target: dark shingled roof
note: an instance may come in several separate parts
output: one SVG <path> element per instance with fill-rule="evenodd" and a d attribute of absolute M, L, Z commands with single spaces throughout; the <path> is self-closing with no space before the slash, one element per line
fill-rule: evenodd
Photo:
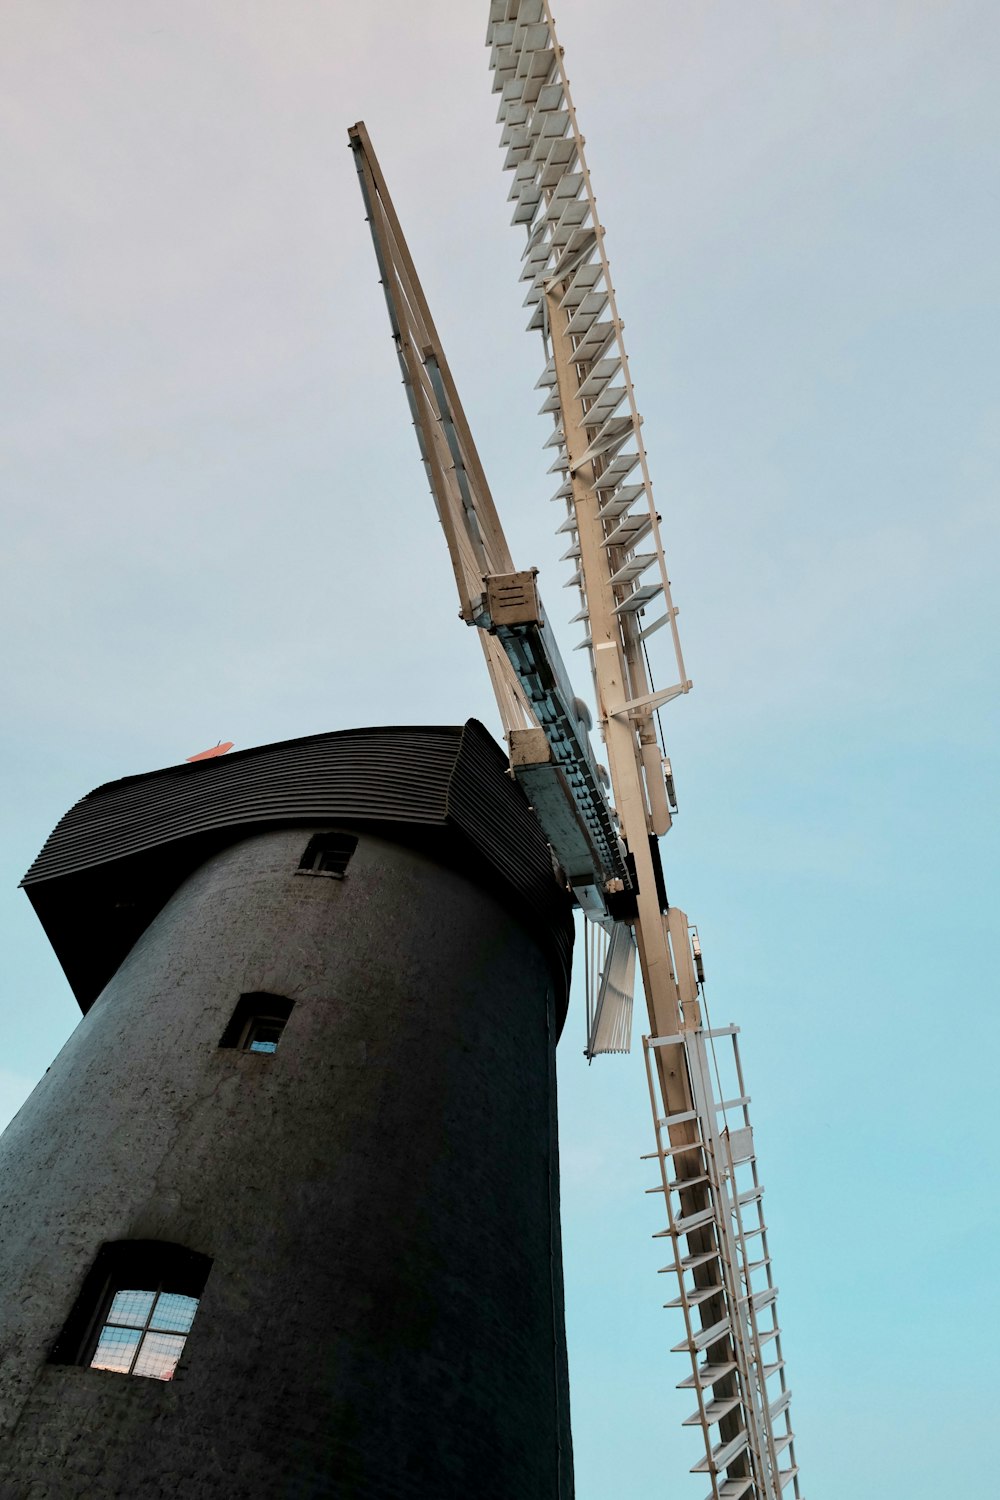
<path fill-rule="evenodd" d="M 141 934 L 184 879 L 211 854 L 251 833 L 284 826 L 338 823 L 369 828 L 424 849 L 490 887 L 536 935 L 554 971 L 561 1016 L 567 1004 L 573 939 L 570 899 L 554 878 L 549 848 L 524 795 L 509 774 L 507 757 L 482 725 L 471 719 L 464 727 L 385 727 L 335 732 L 278 743 L 124 779 L 100 787 L 76 804 L 60 821 L 22 882 L 82 1008 L 87 1010 Z"/>

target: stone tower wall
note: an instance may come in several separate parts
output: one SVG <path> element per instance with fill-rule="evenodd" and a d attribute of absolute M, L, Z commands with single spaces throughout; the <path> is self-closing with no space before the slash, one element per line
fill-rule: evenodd
<path fill-rule="evenodd" d="M 572 1478 L 559 1238 L 554 1063 L 556 1024 L 550 971 L 535 938 L 493 894 L 415 848 L 363 832 L 344 879 L 296 873 L 312 827 L 250 836 L 211 858 L 185 880 L 134 947 L 0 1141 L 0 1489 L 3 1500 L 74 1500 L 78 1497 L 355 1497 L 359 1500 L 569 1500 Z M 169 1240 L 212 1258 L 212 1268 L 175 1380 L 166 1382 L 47 1362 L 101 1243 L 125 1239 Z M 273 1057 L 218 1046 L 240 995 L 255 990 L 285 996 L 294 1007 Z"/>

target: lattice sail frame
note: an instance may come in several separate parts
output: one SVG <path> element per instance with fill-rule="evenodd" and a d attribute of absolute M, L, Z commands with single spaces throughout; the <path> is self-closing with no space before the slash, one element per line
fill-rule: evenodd
<path fill-rule="evenodd" d="M 646 1191 L 663 1195 L 668 1224 L 656 1236 L 670 1242 L 673 1260 L 660 1271 L 677 1275 L 679 1295 L 665 1306 L 682 1310 L 686 1334 L 671 1352 L 689 1354 L 692 1372 L 677 1388 L 694 1390 L 697 1406 L 683 1424 L 702 1430 L 706 1455 L 692 1466 L 692 1473 L 708 1473 L 713 1487 L 707 1500 L 777 1500 L 788 1486 L 799 1497 L 798 1473 L 777 1302 L 749 1104 L 738 1044 L 739 1027 L 731 1025 L 716 1029 L 700 1027 L 673 1037 L 644 1039 L 645 1061 L 654 1125 L 660 1184 Z M 661 1049 L 682 1050 L 691 1093 L 695 1140 L 676 1145 L 670 1129 L 679 1123 L 664 1103 L 656 1060 Z M 692 1206 L 690 1196 L 694 1178 L 681 1174 L 681 1162 L 694 1159 L 700 1168 L 701 1202 Z M 701 1308 L 711 1305 L 713 1322 L 700 1318 Z"/>
<path fill-rule="evenodd" d="M 542 332 L 549 358 L 537 385 L 547 393 L 541 409 L 554 417 L 554 430 L 547 445 L 557 451 L 551 470 L 562 477 L 553 499 L 564 504 L 566 515 L 559 529 L 571 540 L 564 559 L 575 566 L 570 582 L 580 587 L 583 645 L 594 658 L 571 476 L 591 465 L 604 546 L 611 565 L 611 587 L 628 665 L 631 699 L 649 695 L 642 644 L 666 625 L 670 630 L 677 681 L 651 696 L 661 704 L 691 688 L 686 674 L 637 404 L 599 216 L 564 63 L 546 0 L 495 0 L 487 35 L 507 169 L 515 173 L 509 196 L 514 205 L 513 224 L 524 224 L 527 234 L 521 278 L 529 284 L 525 304 L 532 309 L 528 327 Z M 572 342 L 567 389 L 561 391 L 554 342 Z"/>
<path fill-rule="evenodd" d="M 528 283 L 529 328 L 542 332 L 547 362 L 537 385 L 546 393 L 542 411 L 552 414 L 554 428 L 546 446 L 557 450 L 552 468 L 561 481 L 552 498 L 564 508 L 559 530 L 570 542 L 564 558 L 574 570 L 568 584 L 579 588 L 583 641 L 590 660 L 600 730 L 606 746 L 615 806 L 636 873 L 639 896 L 636 928 L 647 1001 L 654 1030 L 670 1031 L 679 1023 L 679 1002 L 657 894 L 662 880 L 655 841 L 672 826 L 654 711 L 689 690 L 637 406 L 604 241 L 581 134 L 547 0 L 493 0 L 487 35 L 506 168 L 512 171 L 513 223 L 526 226 L 521 278 Z M 666 626 L 672 643 L 676 681 L 655 689 L 648 671 L 647 642 Z"/>
<path fill-rule="evenodd" d="M 701 1426 L 706 1454 L 691 1470 L 711 1477 L 710 1500 L 779 1500 L 788 1486 L 800 1498 L 773 1283 L 735 1027 L 713 1033 L 702 1022 L 702 986 L 684 913 L 674 906 L 661 916 L 650 849 L 671 824 L 652 716 L 658 706 L 689 690 L 629 363 L 582 137 L 548 0 L 491 0 L 487 35 L 506 168 L 512 171 L 513 222 L 527 229 L 521 277 L 528 285 L 529 328 L 542 332 L 547 362 L 538 383 L 555 426 L 547 445 L 557 452 L 551 471 L 561 478 L 553 499 L 566 505 L 562 523 L 583 623 L 616 806 L 638 876 L 637 943 L 652 1034 L 644 1040 L 661 1182 L 667 1213 L 679 1294 L 687 1335 L 675 1349 L 689 1352 L 698 1406 L 685 1425 Z M 731 1036 L 740 1081 L 738 1103 L 714 1096 L 709 1055 L 721 1035 Z M 657 691 L 648 680 L 646 642 L 666 625 L 672 644 L 677 680 Z M 588 1050 L 600 1050 L 601 1011 L 588 989 Z M 733 1136 L 726 1108 L 742 1109 L 744 1122 Z M 609 947 L 599 991 L 612 989 Z M 757 1236 L 764 1248 L 756 1263 L 746 1247 Z M 621 1050 L 621 1030 L 615 1026 L 607 1050 Z M 751 1172 L 749 1189 L 737 1181 Z"/>

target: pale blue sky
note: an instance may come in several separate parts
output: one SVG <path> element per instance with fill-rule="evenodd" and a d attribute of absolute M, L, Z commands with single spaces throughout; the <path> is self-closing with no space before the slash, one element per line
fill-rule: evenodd
<path fill-rule="evenodd" d="M 1000 432 L 997 287 L 1000 11 L 988 0 L 616 0 L 563 0 L 556 12 L 593 171 L 632 359 L 694 692 L 666 716 L 682 811 L 665 849 L 670 895 L 700 924 L 715 1020 L 741 1022 L 768 1204 L 808 1500 L 926 1500 L 989 1493 L 988 1433 L 997 1379 L 995 990 L 991 942 L 996 891 L 996 479 Z M 485 0 L 349 5 L 312 0 L 7 0 L 0 15 L 0 242 L 4 674 L 1 1119 L 14 1110 L 76 1021 L 75 1003 L 16 882 L 67 805 L 102 781 L 172 763 L 222 737 L 244 746 L 358 723 L 496 721 L 476 641 L 458 625 L 449 568 L 416 455 L 345 135 L 364 116 L 395 196 L 520 566 L 539 565 L 549 613 L 568 615 L 538 408 L 539 343 L 528 335 L 487 69 Z M 584 1066 L 578 1004 L 560 1054 L 565 1250 L 579 1500 L 703 1500 L 678 1355 L 640 1154 L 652 1145 L 640 1053 Z"/>

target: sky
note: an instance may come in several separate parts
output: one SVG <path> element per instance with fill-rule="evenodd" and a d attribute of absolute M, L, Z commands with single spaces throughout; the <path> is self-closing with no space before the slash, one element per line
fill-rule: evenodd
<path fill-rule="evenodd" d="M 997 1015 L 991 930 L 996 900 L 998 309 L 999 12 L 991 0 L 563 0 L 555 10 L 607 237 L 694 691 L 664 714 L 682 810 L 663 848 L 669 893 L 701 930 L 712 1020 L 741 1024 L 808 1500 L 922 1500 L 984 1491 L 984 1437 L 1000 1372 L 996 1295 Z M 478 644 L 458 621 L 450 569 L 410 430 L 345 129 L 364 117 L 395 199 L 519 567 L 534 566 L 581 692 L 590 688 L 574 641 L 539 406 L 540 341 L 529 334 L 487 65 L 485 0 L 337 4 L 332 0 L 6 0 L 0 10 L 0 480 L 3 640 L 0 1122 L 14 1112 L 74 1026 L 77 1006 L 17 883 L 62 812 L 98 783 L 173 763 L 224 738 L 241 747 L 362 724 L 483 722 L 499 731 Z M 578 1500 L 702 1500 L 682 1357 L 658 1254 L 642 1049 L 586 1066 L 579 992 L 558 1054 L 564 1241 Z"/>

